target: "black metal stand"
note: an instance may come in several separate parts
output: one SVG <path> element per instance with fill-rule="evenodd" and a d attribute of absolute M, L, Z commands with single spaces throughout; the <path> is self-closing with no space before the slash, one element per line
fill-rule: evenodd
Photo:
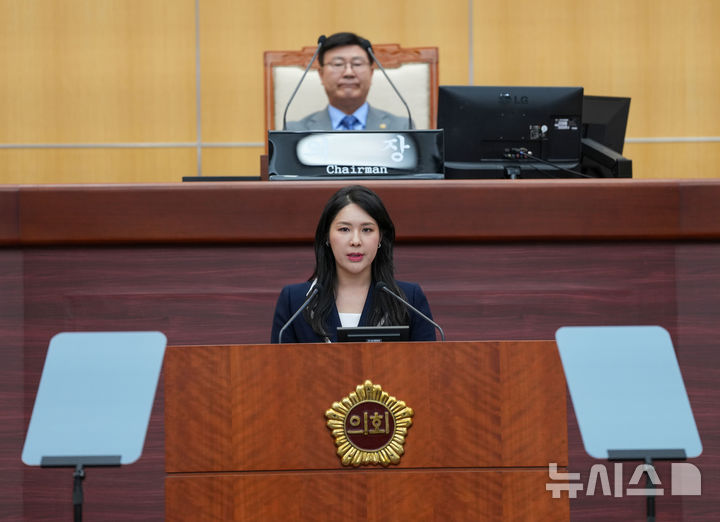
<path fill-rule="evenodd" d="M 73 476 L 73 491 L 72 495 L 73 513 L 73 518 L 74 522 L 81 522 L 84 498 L 83 489 L 83 482 L 86 476 L 84 467 L 121 467 L 121 455 L 111 455 L 109 456 L 79 456 L 41 457 L 41 467 L 47 468 L 66 467 L 71 467 L 75 469 Z"/>
<path fill-rule="evenodd" d="M 82 464 L 78 464 L 73 475 L 74 479 L 73 494 L 72 498 L 73 502 L 74 520 L 76 522 L 82 522 L 82 514 L 83 494 L 82 483 L 85 478 L 85 472 Z"/>
<path fill-rule="evenodd" d="M 644 461 L 646 465 L 653 467 L 653 460 L 666 460 L 671 461 L 686 460 L 687 456 L 685 450 L 681 449 L 676 449 L 672 450 L 608 450 L 608 459 L 612 461 Z M 646 497 L 646 518 L 647 522 L 655 522 L 656 511 L 655 508 L 655 495 L 649 493 Z M 655 485 L 652 480 L 650 474 L 646 471 L 646 489 L 654 489 Z"/>

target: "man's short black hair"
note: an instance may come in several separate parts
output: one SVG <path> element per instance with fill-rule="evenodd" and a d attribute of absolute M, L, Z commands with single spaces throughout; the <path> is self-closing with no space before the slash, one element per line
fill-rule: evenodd
<path fill-rule="evenodd" d="M 337 47 L 352 45 L 357 45 L 365 49 L 369 61 L 372 66 L 373 60 L 367 49 L 370 45 L 369 41 L 353 33 L 347 32 L 340 32 L 332 35 L 327 38 L 321 47 L 318 56 L 319 65 L 324 65 L 324 56 L 325 52 Z"/>

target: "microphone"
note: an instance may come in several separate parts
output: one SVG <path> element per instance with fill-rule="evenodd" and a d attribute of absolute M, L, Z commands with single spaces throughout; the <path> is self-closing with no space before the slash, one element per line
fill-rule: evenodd
<path fill-rule="evenodd" d="M 325 35 L 321 35 L 318 39 L 318 45 L 309 63 L 303 73 L 298 83 L 290 97 L 286 105 L 283 115 L 283 130 L 287 130 L 286 121 L 287 114 L 289 107 L 300 87 L 305 77 L 312 65 L 316 59 L 319 52 L 322 46 L 327 39 Z"/>
<path fill-rule="evenodd" d="M 314 299 L 321 289 L 321 285 L 315 281 L 308 292 L 308 296 L 301 306 L 298 309 L 283 326 L 279 332 L 278 337 L 278 343 L 282 345 L 282 338 L 285 331 L 289 326 L 310 303 Z"/>
<path fill-rule="evenodd" d="M 369 40 L 361 38 L 362 46 L 369 54 L 380 69 L 393 89 L 404 105 L 406 110 L 408 114 L 408 121 L 409 129 L 414 129 L 414 124 L 411 116 L 411 112 L 409 107 L 406 101 L 394 84 L 388 75 L 386 71 L 373 52 L 371 44 Z"/>
<path fill-rule="evenodd" d="M 407 301 L 395 293 L 388 287 L 386 283 L 380 281 L 375 284 L 376 290 L 380 291 L 384 291 L 407 306 L 411 310 L 417 314 L 422 318 L 433 325 L 440 333 L 442 341 L 445 341 L 445 335 L 443 329 L 435 322 L 426 315 L 419 310 L 413 306 Z"/>

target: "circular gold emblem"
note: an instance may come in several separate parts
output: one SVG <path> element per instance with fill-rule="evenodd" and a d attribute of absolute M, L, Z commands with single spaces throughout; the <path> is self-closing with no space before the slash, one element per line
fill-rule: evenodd
<path fill-rule="evenodd" d="M 404 451 L 403 447 L 408 428 L 412 425 L 413 410 L 400 401 L 382 391 L 381 386 L 366 380 L 364 384 L 356 386 L 356 390 L 340 401 L 333 403 L 332 408 L 326 411 L 327 426 L 331 431 L 338 448 L 337 452 L 344 466 L 379 465 L 398 464 Z"/>

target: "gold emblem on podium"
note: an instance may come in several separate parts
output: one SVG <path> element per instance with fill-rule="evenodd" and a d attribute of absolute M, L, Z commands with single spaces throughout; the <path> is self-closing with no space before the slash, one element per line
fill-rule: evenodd
<path fill-rule="evenodd" d="M 340 401 L 333 403 L 331 409 L 326 410 L 327 426 L 331 431 L 338 449 L 337 453 L 343 465 L 348 466 L 398 464 L 404 451 L 403 447 L 408 428 L 412 425 L 413 410 L 404 403 L 382 391 L 382 387 L 366 380 L 364 384 L 356 386 L 356 390 Z"/>

